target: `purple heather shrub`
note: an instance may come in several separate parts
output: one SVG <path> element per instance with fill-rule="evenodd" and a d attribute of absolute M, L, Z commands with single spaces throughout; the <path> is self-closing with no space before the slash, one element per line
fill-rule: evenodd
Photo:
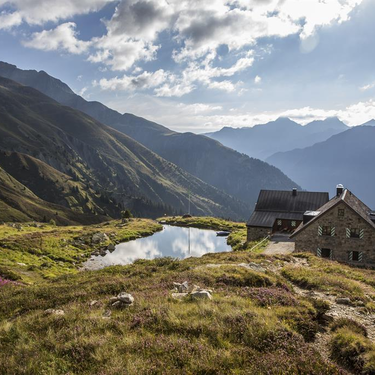
<path fill-rule="evenodd" d="M 3 279 L 0 275 L 0 287 L 10 283 L 12 281 L 5 279 Z"/>
<path fill-rule="evenodd" d="M 248 296 L 257 302 L 256 303 L 263 307 L 272 306 L 274 305 L 279 306 L 296 306 L 297 302 L 295 298 L 292 293 L 284 289 L 280 288 L 270 288 L 262 287 L 260 288 L 255 288 L 245 289 L 243 292 L 244 296 Z"/>

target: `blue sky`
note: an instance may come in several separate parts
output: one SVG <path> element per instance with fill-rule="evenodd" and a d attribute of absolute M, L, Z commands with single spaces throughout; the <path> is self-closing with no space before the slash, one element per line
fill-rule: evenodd
<path fill-rule="evenodd" d="M 214 0 L 207 2 L 195 0 L 88 0 L 56 2 L 49 0 L 0 0 L 0 60 L 15 64 L 23 69 L 44 70 L 67 83 L 73 90 L 89 100 L 97 100 L 121 112 L 129 112 L 158 122 L 178 131 L 206 132 L 219 129 L 224 126 L 242 127 L 267 122 L 281 116 L 287 116 L 303 124 L 315 119 L 337 116 L 349 125 L 358 125 L 375 117 L 375 0 Z"/>

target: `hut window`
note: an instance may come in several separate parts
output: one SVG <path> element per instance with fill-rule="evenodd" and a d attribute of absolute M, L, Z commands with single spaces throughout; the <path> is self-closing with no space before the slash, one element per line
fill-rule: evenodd
<path fill-rule="evenodd" d="M 345 215 L 345 209 L 338 209 L 338 217 L 344 217 Z"/>
<path fill-rule="evenodd" d="M 321 257 L 324 258 L 331 258 L 331 249 L 328 249 L 324 248 L 322 249 L 321 250 Z"/>
<path fill-rule="evenodd" d="M 322 229 L 322 235 L 327 236 L 331 236 L 332 227 L 330 226 L 323 226 Z"/>
<path fill-rule="evenodd" d="M 292 227 L 296 227 L 296 221 L 291 221 L 291 225 Z"/>
<path fill-rule="evenodd" d="M 349 261 L 362 262 L 363 257 L 362 252 L 356 251 L 352 251 L 350 252 L 349 253 Z"/>
<path fill-rule="evenodd" d="M 350 231 L 350 238 L 360 238 L 360 229 L 358 228 L 351 228 Z"/>
<path fill-rule="evenodd" d="M 282 225 L 282 220 L 277 220 L 277 225 L 280 226 Z"/>

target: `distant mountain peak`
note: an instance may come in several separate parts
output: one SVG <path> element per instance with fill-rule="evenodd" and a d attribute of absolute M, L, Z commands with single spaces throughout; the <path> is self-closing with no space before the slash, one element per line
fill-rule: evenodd
<path fill-rule="evenodd" d="M 322 131 L 326 131 L 330 129 L 344 131 L 348 129 L 348 126 L 338 118 L 336 117 L 329 117 L 323 120 L 315 120 L 305 125 L 305 129 L 309 129 L 311 131 L 321 132 Z"/>
<path fill-rule="evenodd" d="M 375 126 L 375 119 L 372 119 L 368 121 L 367 122 L 362 124 L 361 126 Z"/>

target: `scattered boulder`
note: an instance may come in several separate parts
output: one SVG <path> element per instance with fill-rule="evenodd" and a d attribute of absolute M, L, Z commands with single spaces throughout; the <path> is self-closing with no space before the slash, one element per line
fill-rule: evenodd
<path fill-rule="evenodd" d="M 112 313 L 110 310 L 106 310 L 106 312 L 105 310 L 102 317 L 104 318 L 102 319 L 109 319 L 111 317 Z"/>
<path fill-rule="evenodd" d="M 344 297 L 340 297 L 336 298 L 336 303 L 339 304 L 346 305 L 350 305 L 351 303 L 351 302 L 350 298 Z"/>
<path fill-rule="evenodd" d="M 113 244 L 109 244 L 111 245 L 108 245 L 107 249 L 109 252 L 113 252 L 115 249 L 115 245 Z"/>
<path fill-rule="evenodd" d="M 89 305 L 91 307 L 93 307 L 99 303 L 97 300 L 94 300 L 90 302 Z"/>
<path fill-rule="evenodd" d="M 211 300 L 212 298 L 212 297 L 211 293 L 207 290 L 197 290 L 192 292 L 191 291 L 191 295 L 190 293 L 192 299 L 207 299 Z"/>
<path fill-rule="evenodd" d="M 106 241 L 110 239 L 109 238 L 105 233 L 98 232 L 93 235 L 91 240 L 93 244 L 98 244 Z"/>
<path fill-rule="evenodd" d="M 50 315 L 54 315 L 61 316 L 65 315 L 65 314 L 64 310 L 58 309 L 48 309 L 44 311 L 45 314 Z"/>
<path fill-rule="evenodd" d="M 117 308 L 123 308 L 132 306 L 134 302 L 134 298 L 131 294 L 124 292 L 122 292 L 115 297 L 111 297 L 110 299 L 110 303 L 112 307 Z"/>
<path fill-rule="evenodd" d="M 189 288 L 188 283 L 189 282 L 185 281 L 182 283 L 173 282 L 173 285 L 175 289 L 178 293 L 185 293 L 187 292 Z"/>
<path fill-rule="evenodd" d="M 133 304 L 134 302 L 134 298 L 131 294 L 123 292 L 117 296 L 118 301 L 128 304 Z"/>

